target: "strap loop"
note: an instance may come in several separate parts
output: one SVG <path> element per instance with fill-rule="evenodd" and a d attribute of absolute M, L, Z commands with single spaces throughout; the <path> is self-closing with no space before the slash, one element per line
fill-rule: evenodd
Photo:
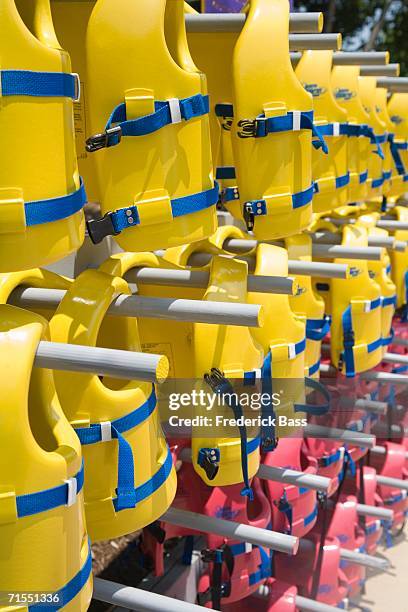
<path fill-rule="evenodd" d="M 78 73 L 50 72 L 23 70 L 13 70 L 7 69 L 0 71 L 0 91 L 2 96 L 58 97 L 71 98 L 74 102 L 78 102 L 80 98 L 80 81 Z"/>

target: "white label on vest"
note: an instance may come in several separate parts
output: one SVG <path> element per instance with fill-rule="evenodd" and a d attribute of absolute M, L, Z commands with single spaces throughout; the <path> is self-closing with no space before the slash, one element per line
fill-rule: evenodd
<path fill-rule="evenodd" d="M 252 551 L 253 547 L 251 543 L 245 542 L 245 553 L 253 552 Z"/>
<path fill-rule="evenodd" d="M 172 99 L 167 100 L 169 107 L 171 119 L 172 124 L 180 123 L 182 120 L 180 105 L 179 99 L 175 98 L 170 98 Z"/>
<path fill-rule="evenodd" d="M 288 355 L 290 360 L 292 360 L 296 358 L 296 348 L 295 344 L 289 344 L 288 347 Z"/>
<path fill-rule="evenodd" d="M 333 136 L 339 136 L 340 134 L 340 124 L 338 122 L 334 122 L 336 123 L 333 123 Z"/>
<path fill-rule="evenodd" d="M 108 441 L 112 440 L 112 434 L 111 421 L 106 421 L 108 422 L 104 422 L 100 423 L 101 433 L 101 441 Z"/>
<path fill-rule="evenodd" d="M 67 480 L 65 480 L 65 481 L 68 486 L 68 490 L 67 501 L 66 505 L 69 507 L 75 504 L 77 495 L 77 482 L 76 478 L 71 478 Z"/>
<path fill-rule="evenodd" d="M 301 128 L 301 111 L 293 111 L 293 131 L 299 131 Z"/>

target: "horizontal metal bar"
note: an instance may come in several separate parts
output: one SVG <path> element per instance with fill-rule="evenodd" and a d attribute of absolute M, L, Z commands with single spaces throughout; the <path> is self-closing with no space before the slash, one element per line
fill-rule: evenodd
<path fill-rule="evenodd" d="M 366 448 L 371 448 L 375 446 L 376 442 L 375 436 L 362 432 L 357 432 L 349 430 L 327 427 L 313 424 L 309 424 L 303 428 L 303 436 L 306 438 L 323 438 L 332 439 Z"/>
<path fill-rule="evenodd" d="M 408 385 L 408 376 L 406 375 L 396 374 L 384 372 L 379 372 L 376 371 L 372 372 L 364 372 L 360 374 L 360 377 L 365 380 L 378 381 L 378 382 L 395 384 Z"/>
<path fill-rule="evenodd" d="M 377 87 L 382 87 L 387 89 L 392 92 L 408 92 L 408 77 L 378 77 L 377 80 Z"/>
<path fill-rule="evenodd" d="M 390 76 L 397 77 L 400 73 L 400 64 L 396 63 L 392 63 L 384 66 L 380 65 L 360 65 L 360 76 L 377 76 L 375 77 Z"/>
<path fill-rule="evenodd" d="M 161 268 L 149 268 L 135 268 L 126 273 L 125 279 L 130 282 L 142 285 L 143 284 L 163 286 L 171 286 L 197 288 L 208 288 L 210 275 L 208 271 L 176 270 Z M 248 291 L 255 292 L 295 295 L 297 291 L 297 282 L 293 279 L 289 277 L 265 276 L 248 275 L 247 285 Z"/>
<path fill-rule="evenodd" d="M 370 453 L 374 454 L 385 455 L 387 454 L 387 450 L 386 447 L 382 446 L 374 446 L 371 450 L 370 448 Z M 408 450 L 405 454 L 406 459 L 408 460 Z"/>
<path fill-rule="evenodd" d="M 398 479 L 396 478 L 388 477 L 377 474 L 376 481 L 377 479 L 377 484 L 394 488 L 397 488 L 403 490 L 408 491 L 408 480 Z"/>
<path fill-rule="evenodd" d="M 160 520 L 189 529 L 199 531 L 206 533 L 213 533 L 230 539 L 249 543 L 292 555 L 296 554 L 298 549 L 299 539 L 296 537 L 240 523 L 192 512 L 172 507 L 164 513 Z"/>
<path fill-rule="evenodd" d="M 396 336 L 395 336 L 392 342 L 392 344 L 396 344 L 395 345 L 408 347 L 408 339 L 400 338 Z"/>
<path fill-rule="evenodd" d="M 348 561 L 357 565 L 363 566 L 369 568 L 376 569 L 382 571 L 386 571 L 390 568 L 391 564 L 387 559 L 383 559 L 370 555 L 362 553 L 356 551 L 352 551 L 341 547 L 340 552 L 340 558 L 345 561 Z"/>
<path fill-rule="evenodd" d="M 371 236 L 368 236 L 368 246 L 380 247 L 403 252 L 407 249 L 407 242 L 396 240 L 391 236 L 380 236 L 375 235 Z M 336 244 L 341 245 L 342 239 L 342 235 L 331 232 L 317 232 L 309 234 L 312 238 L 313 242 L 320 244 Z"/>
<path fill-rule="evenodd" d="M 353 247 L 332 245 L 320 244 L 314 244 L 312 251 L 313 257 L 320 258 L 342 258 L 359 260 L 380 261 L 383 255 L 383 249 L 378 247 Z"/>
<path fill-rule="evenodd" d="M 388 352 L 382 357 L 382 361 L 390 363 L 401 364 L 408 364 L 408 355 L 401 355 L 397 353 L 394 353 Z"/>
<path fill-rule="evenodd" d="M 202 612 L 203 608 L 195 604 L 190 603 L 133 587 L 129 587 L 121 584 L 94 577 L 94 584 L 93 599 L 117 606 L 121 606 L 128 610 L 134 610 L 138 612 Z"/>
<path fill-rule="evenodd" d="M 295 602 L 296 610 L 299 610 L 303 612 L 338 612 L 339 608 L 314 600 L 301 596 L 297 595 L 295 597 Z M 258 599 L 264 599 L 268 597 L 271 591 L 271 589 L 268 584 L 262 584 L 259 588 L 253 595 Z M 255 611 L 258 608 L 254 607 Z"/>
<path fill-rule="evenodd" d="M 246 14 L 242 13 L 237 13 L 213 14 L 208 13 L 204 14 L 185 14 L 186 29 L 188 33 L 226 33 L 231 32 L 239 33 L 242 29 L 246 20 Z M 292 33 L 320 33 L 323 28 L 323 15 L 319 12 L 303 12 L 301 13 L 291 13 L 289 19 L 289 31 Z"/>
<path fill-rule="evenodd" d="M 333 53 L 333 65 L 337 66 L 342 65 L 386 65 L 389 61 L 389 52 L 350 52 L 345 51 L 341 52 Z"/>
<path fill-rule="evenodd" d="M 336 33 L 332 34 L 289 34 L 289 47 L 291 51 L 312 50 L 332 50 L 336 51 L 340 49 L 342 44 L 342 37 L 340 33 Z"/>
<path fill-rule="evenodd" d="M 263 314 L 262 307 L 258 305 L 224 302 L 197 300 L 189 300 L 169 298 L 153 298 L 122 294 L 113 301 L 108 310 L 108 314 L 116 316 L 139 317 L 155 318 L 169 320 L 184 321 L 253 327 L 261 326 L 263 322 Z M 28 288 L 17 288 L 11 295 L 9 301 L 13 305 L 29 308 L 39 308 L 56 309 L 66 293 L 62 290 Z"/>
<path fill-rule="evenodd" d="M 300 487 L 300 486 L 319 491 L 330 492 L 332 486 L 332 480 L 329 478 L 314 474 L 310 474 L 295 470 L 271 466 L 261 464 L 257 473 L 257 476 L 262 479 L 289 484 Z M 191 463 L 191 449 L 185 448 L 180 453 L 179 458 L 183 461 Z"/>
<path fill-rule="evenodd" d="M 408 222 L 405 222 L 396 220 L 394 221 L 390 220 L 386 220 L 382 219 L 384 220 L 379 220 L 376 224 L 376 226 L 382 229 L 391 230 L 408 230 Z"/>
<path fill-rule="evenodd" d="M 372 506 L 364 504 L 357 504 L 356 508 L 357 512 L 360 516 L 368 516 L 378 518 L 384 520 L 393 520 L 394 514 L 394 510 L 385 508 L 378 506 Z"/>
<path fill-rule="evenodd" d="M 374 401 L 375 400 L 358 399 L 356 400 L 352 398 L 341 397 L 340 402 L 340 409 L 360 409 L 375 413 L 384 415 L 387 411 L 388 405 L 386 402 Z M 323 345 L 324 349 L 326 349 L 327 345 Z M 329 350 L 331 348 L 328 346 Z"/>
<path fill-rule="evenodd" d="M 56 370 L 83 372 L 93 373 L 98 375 L 124 379 L 131 379 L 162 383 L 167 377 L 169 368 L 167 356 L 130 351 L 42 341 L 38 346 L 35 361 L 36 367 L 46 368 Z"/>

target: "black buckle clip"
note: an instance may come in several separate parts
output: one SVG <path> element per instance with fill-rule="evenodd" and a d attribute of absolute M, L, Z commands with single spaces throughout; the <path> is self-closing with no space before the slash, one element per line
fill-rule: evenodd
<path fill-rule="evenodd" d="M 343 342 L 344 348 L 353 348 L 353 347 L 355 343 L 355 335 L 353 329 L 349 331 L 345 332 L 343 336 Z"/>
<path fill-rule="evenodd" d="M 226 131 L 231 131 L 232 126 L 233 122 L 233 118 L 229 117 L 225 117 L 223 116 L 220 121 L 222 129 Z"/>
<path fill-rule="evenodd" d="M 243 206 L 243 215 L 248 231 L 252 231 L 254 227 L 255 217 L 254 212 L 253 214 L 252 206 L 250 202 L 246 202 Z"/>
<path fill-rule="evenodd" d="M 116 145 L 121 141 L 122 135 L 122 130 L 121 126 L 116 126 L 106 130 L 102 133 L 96 134 L 89 137 L 86 141 L 86 150 L 91 153 L 99 150 L 105 148 Z M 112 142 L 112 137 L 115 137 L 114 142 Z"/>
<path fill-rule="evenodd" d="M 86 223 L 89 236 L 93 244 L 97 244 L 101 242 L 105 237 L 118 234 L 114 227 L 112 219 L 112 212 L 109 212 L 99 219 L 91 219 Z"/>
<path fill-rule="evenodd" d="M 212 460 L 211 456 L 210 451 L 205 451 L 201 450 L 201 454 L 199 464 L 201 468 L 205 471 L 206 475 L 209 480 L 213 480 L 217 474 L 219 470 L 219 463 Z"/>
<path fill-rule="evenodd" d="M 237 132 L 237 133 L 240 138 L 252 138 L 256 137 L 257 125 L 257 120 L 243 119 L 238 122 L 238 127 L 243 129 Z"/>

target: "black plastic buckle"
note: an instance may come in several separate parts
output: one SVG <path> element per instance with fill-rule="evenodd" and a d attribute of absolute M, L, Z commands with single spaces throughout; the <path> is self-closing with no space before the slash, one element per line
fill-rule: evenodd
<path fill-rule="evenodd" d="M 238 122 L 238 127 L 242 129 L 238 133 L 239 138 L 255 138 L 256 136 L 257 124 L 257 120 L 243 119 Z"/>
<path fill-rule="evenodd" d="M 220 122 L 221 124 L 222 129 L 226 131 L 231 131 L 232 126 L 233 122 L 233 118 L 229 117 L 222 117 Z"/>
<path fill-rule="evenodd" d="M 166 536 L 166 532 L 161 526 L 159 521 L 156 521 L 147 526 L 146 529 L 156 540 L 159 544 L 163 544 L 165 542 Z"/>
<path fill-rule="evenodd" d="M 344 348 L 353 348 L 353 347 L 355 343 L 355 335 L 353 329 L 349 331 L 344 333 L 343 340 L 343 344 Z"/>
<path fill-rule="evenodd" d="M 250 202 L 248 202 L 243 205 L 243 215 L 248 231 L 252 231 L 254 227 L 255 217 L 254 212 L 253 214 L 252 206 Z"/>
<path fill-rule="evenodd" d="M 211 456 L 209 451 L 201 451 L 201 455 L 199 464 L 201 468 L 205 471 L 206 475 L 209 480 L 213 480 L 217 474 L 219 470 L 219 463 L 212 461 Z"/>
<path fill-rule="evenodd" d="M 96 134 L 89 137 L 86 141 L 86 150 L 91 153 L 99 150 L 105 148 L 118 144 L 121 140 L 122 136 L 122 130 L 121 126 L 116 126 L 106 130 L 102 133 Z M 114 144 L 111 140 L 114 135 L 115 139 Z"/>
<path fill-rule="evenodd" d="M 93 244 L 97 244 L 101 242 L 105 237 L 113 235 L 118 235 L 119 232 L 115 230 L 112 219 L 112 212 L 109 212 L 99 219 L 94 219 L 90 220 L 86 223 L 89 236 Z"/>

